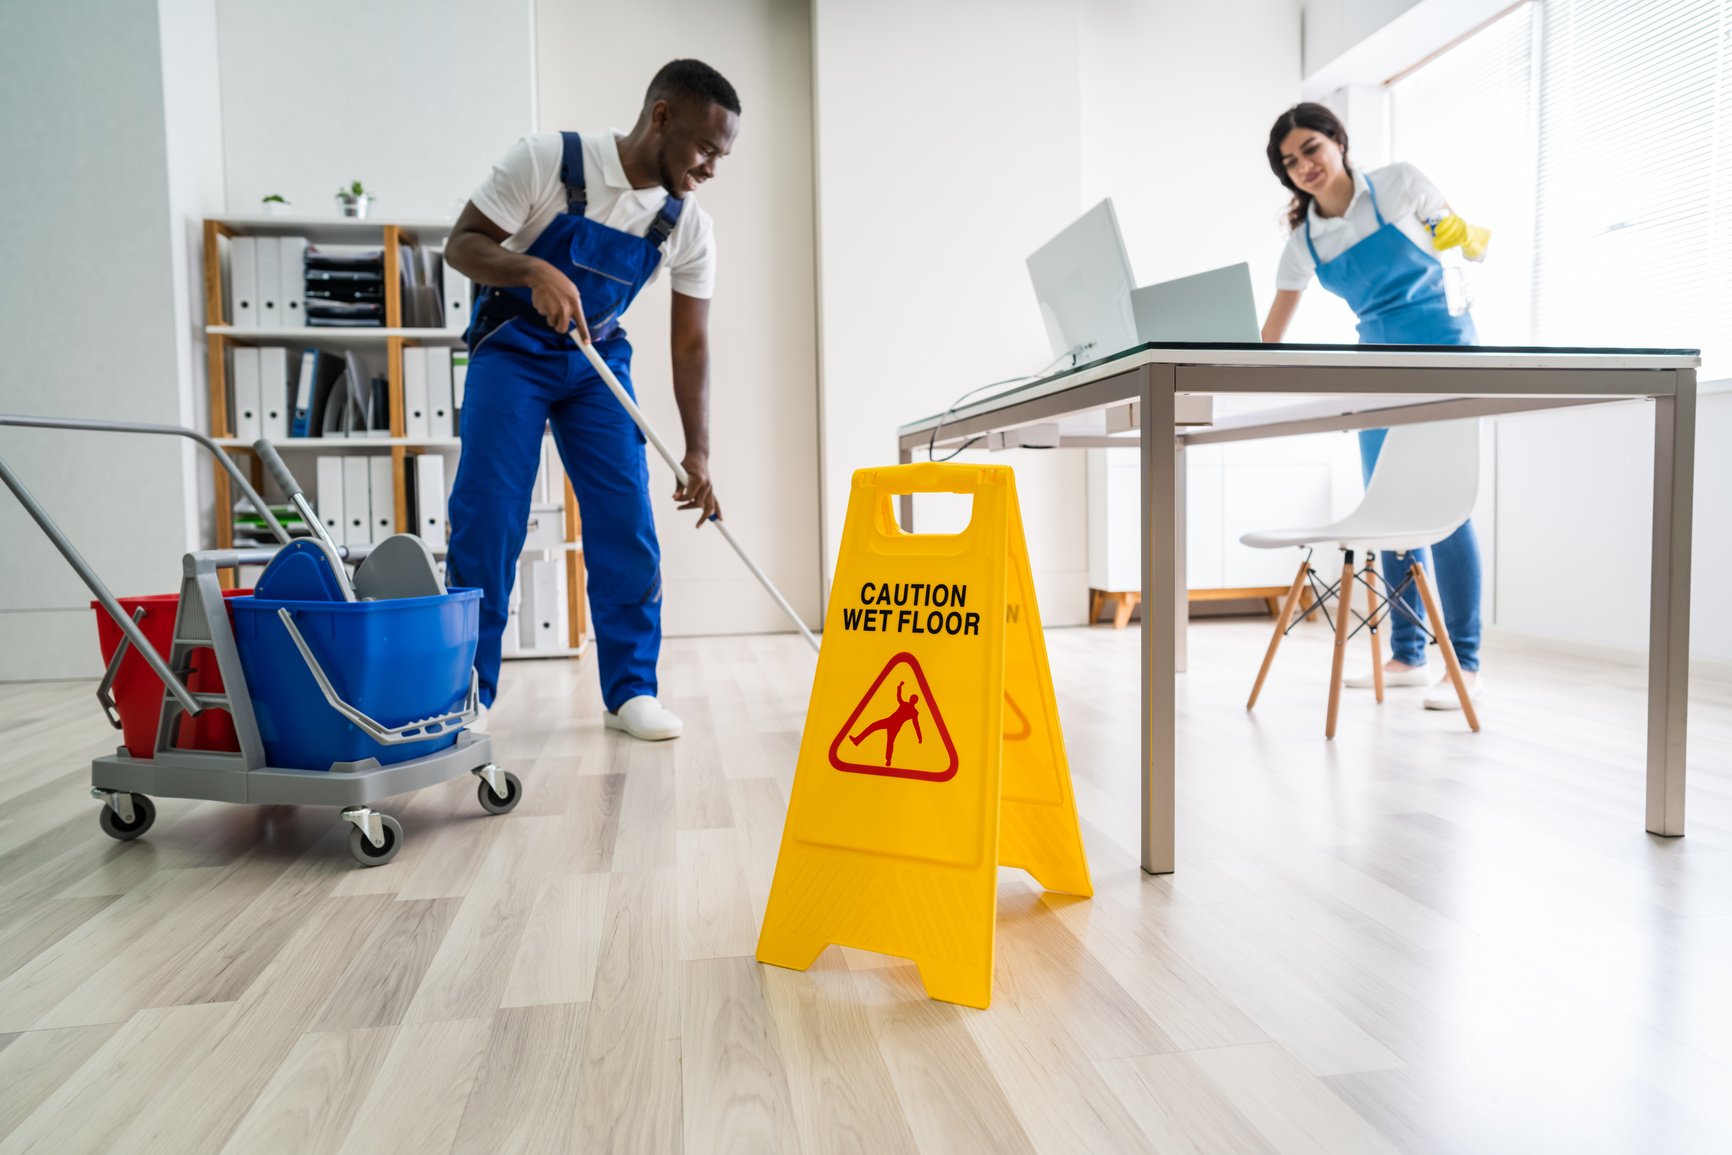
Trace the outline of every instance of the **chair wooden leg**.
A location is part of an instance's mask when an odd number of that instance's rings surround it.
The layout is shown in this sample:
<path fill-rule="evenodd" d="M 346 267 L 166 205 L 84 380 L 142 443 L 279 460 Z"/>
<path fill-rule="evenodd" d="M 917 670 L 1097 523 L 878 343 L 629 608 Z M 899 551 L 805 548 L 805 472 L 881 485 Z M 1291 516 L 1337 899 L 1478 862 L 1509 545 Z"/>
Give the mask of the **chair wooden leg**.
<path fill-rule="evenodd" d="M 1335 733 L 1343 678 L 1343 669 L 1350 622 L 1353 579 L 1353 564 L 1351 551 L 1345 551 L 1343 568 L 1337 601 L 1335 640 L 1326 724 L 1326 739 L 1332 739 Z"/>
<path fill-rule="evenodd" d="M 1098 621 L 1107 596 L 1105 592 L 1100 590 L 1090 590 L 1090 604 L 1088 624 L 1092 626 Z"/>
<path fill-rule="evenodd" d="M 1114 617 L 1114 628 L 1121 630 L 1128 626 L 1132 611 L 1137 607 L 1140 601 L 1140 593 L 1134 592 L 1127 592 L 1117 595 L 1118 602 Z"/>
<path fill-rule="evenodd" d="M 1309 569 L 1309 558 L 1301 562 L 1288 592 L 1283 601 L 1269 645 L 1246 706 L 1247 710 L 1254 708 L 1281 641 L 1294 615 Z"/>
<path fill-rule="evenodd" d="M 1480 725 L 1461 671 L 1457 657 L 1442 613 L 1425 574 L 1423 567 L 1415 561 L 1412 569 L 1427 615 L 1443 655 L 1448 675 L 1457 693 L 1465 717 L 1472 731 L 1479 732 Z"/>
<path fill-rule="evenodd" d="M 1380 704 L 1384 701 L 1385 693 L 1384 671 L 1379 635 L 1375 622 L 1371 620 L 1367 626 L 1370 643 L 1375 695 L 1376 702 Z M 1377 611 L 1376 551 L 1368 551 L 1364 573 L 1367 578 L 1367 596 L 1368 612 L 1374 619 Z"/>

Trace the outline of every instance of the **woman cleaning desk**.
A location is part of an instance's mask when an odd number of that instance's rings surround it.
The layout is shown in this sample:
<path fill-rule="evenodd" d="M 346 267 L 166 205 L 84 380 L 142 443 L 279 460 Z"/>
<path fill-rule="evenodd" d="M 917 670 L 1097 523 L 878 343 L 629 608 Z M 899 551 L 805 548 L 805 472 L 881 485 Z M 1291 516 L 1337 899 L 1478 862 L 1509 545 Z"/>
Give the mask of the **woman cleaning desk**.
<path fill-rule="evenodd" d="M 1459 245 L 1470 260 L 1482 259 L 1490 232 L 1467 224 L 1451 210 L 1440 191 L 1415 166 L 1397 163 L 1366 173 L 1348 164 L 1348 134 L 1339 119 L 1321 104 L 1301 103 L 1281 114 L 1270 131 L 1266 154 L 1272 171 L 1294 196 L 1287 215 L 1291 233 L 1278 268 L 1276 297 L 1260 332 L 1265 343 L 1281 341 L 1314 274 L 1325 289 L 1344 299 L 1356 315 L 1361 344 L 1477 345 L 1477 333 L 1469 312 L 1452 313 L 1437 253 Z M 1469 520 L 1420 559 L 1434 573 L 1448 632 L 1473 700 L 1478 701 L 1484 687 L 1479 672 L 1481 565 L 1475 530 Z M 1460 701 L 1447 680 L 1440 683 L 1427 665 L 1424 632 L 1408 615 L 1393 614 L 1392 657 L 1385 667 L 1384 684 L 1430 686 L 1423 705 L 1431 709 L 1460 709 Z M 1363 472 L 1369 482 L 1387 431 L 1380 428 L 1359 433 Z M 1418 620 L 1425 614 L 1417 589 L 1408 585 L 1402 598 Z M 1374 685 L 1371 669 L 1347 676 L 1345 685 L 1363 689 Z M 1382 557 L 1384 575 L 1403 572 L 1393 553 Z"/>

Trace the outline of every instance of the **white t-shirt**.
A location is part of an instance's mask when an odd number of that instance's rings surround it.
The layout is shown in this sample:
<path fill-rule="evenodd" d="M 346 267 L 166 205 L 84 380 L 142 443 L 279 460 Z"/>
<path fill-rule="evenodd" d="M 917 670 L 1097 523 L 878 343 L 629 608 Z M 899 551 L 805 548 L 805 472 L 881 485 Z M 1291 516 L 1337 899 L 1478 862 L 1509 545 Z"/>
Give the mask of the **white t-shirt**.
<path fill-rule="evenodd" d="M 1443 195 L 1420 170 L 1407 163 L 1396 163 L 1370 173 L 1370 179 L 1375 185 L 1377 206 L 1386 222 L 1392 222 L 1425 252 L 1433 252 L 1432 235 L 1421 217 L 1447 209 Z M 1379 228 L 1364 174 L 1356 169 L 1353 173 L 1355 192 L 1346 212 L 1338 218 L 1320 217 L 1314 200 L 1309 209 L 1310 236 L 1319 258 L 1326 263 L 1373 234 Z M 1277 268 L 1277 288 L 1281 290 L 1303 290 L 1309 286 L 1316 269 L 1306 242 L 1306 231 L 1303 222 L 1290 236 Z"/>
<path fill-rule="evenodd" d="M 560 132 L 527 135 L 511 147 L 473 194 L 471 201 L 491 222 L 510 233 L 503 247 L 522 253 L 567 206 L 565 187 L 561 180 L 563 144 Z M 637 237 L 645 235 L 669 195 L 660 186 L 633 190 L 625 174 L 617 142 L 625 133 L 614 129 L 605 134 L 580 133 L 585 164 L 586 218 Z M 678 222 L 663 245 L 663 258 L 651 279 L 669 268 L 673 291 L 705 300 L 713 295 L 715 259 L 712 221 L 689 194 Z"/>

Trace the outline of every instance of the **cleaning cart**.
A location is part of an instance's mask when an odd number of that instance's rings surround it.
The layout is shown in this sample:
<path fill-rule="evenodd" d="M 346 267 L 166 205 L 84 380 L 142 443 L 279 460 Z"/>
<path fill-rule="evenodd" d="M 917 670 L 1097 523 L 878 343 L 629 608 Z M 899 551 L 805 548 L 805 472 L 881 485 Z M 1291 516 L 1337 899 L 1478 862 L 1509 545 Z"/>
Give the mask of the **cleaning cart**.
<path fill-rule="evenodd" d="M 187 553 L 166 656 L 140 630 L 144 605 L 129 615 L 2 458 L 0 478 L 77 572 L 120 634 L 97 694 L 116 729 L 124 728 L 110 692 L 128 660 L 142 659 L 163 686 L 148 758 L 127 746 L 92 761 L 92 795 L 103 803 L 100 825 L 112 837 L 126 841 L 144 835 L 156 818 L 151 796 L 258 804 L 322 805 L 340 807 L 353 857 L 364 866 L 384 865 L 400 851 L 404 832 L 396 819 L 373 808 L 384 799 L 468 775 L 477 777 L 479 804 L 490 813 L 506 814 L 522 799 L 521 781 L 492 762 L 490 738 L 464 729 L 479 713 L 473 668 L 479 591 L 444 589 L 423 542 L 400 534 L 371 552 L 352 582 L 343 563 L 350 553 L 332 543 L 292 475 L 267 441 L 253 447 L 316 536 L 294 540 L 233 462 L 211 438 L 182 427 L 0 415 L 0 425 L 185 437 L 211 451 L 279 544 L 275 549 L 199 551 Z M 260 564 L 268 566 L 253 595 L 224 595 L 217 573 L 225 568 Z M 227 713 L 233 728 L 189 725 L 211 710 Z"/>

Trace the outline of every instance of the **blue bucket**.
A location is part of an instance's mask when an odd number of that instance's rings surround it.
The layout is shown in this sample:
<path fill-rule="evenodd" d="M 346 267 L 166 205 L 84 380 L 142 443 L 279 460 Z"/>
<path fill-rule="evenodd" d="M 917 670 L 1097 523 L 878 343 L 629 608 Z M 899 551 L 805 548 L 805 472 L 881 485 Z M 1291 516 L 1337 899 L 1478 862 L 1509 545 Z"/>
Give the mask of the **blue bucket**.
<path fill-rule="evenodd" d="M 480 589 L 457 589 L 440 596 L 359 602 L 292 601 L 242 596 L 231 600 L 237 646 L 269 766 L 324 771 L 334 763 L 375 759 L 381 764 L 397 763 L 447 749 L 457 741 L 454 727 L 434 737 L 391 745 L 378 744 L 329 705 L 277 613 L 285 607 L 340 698 L 383 725 L 392 727 L 461 709 L 469 690 L 477 643 Z"/>

